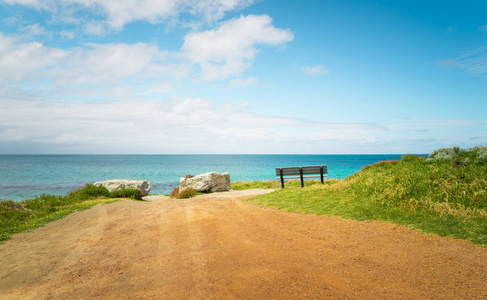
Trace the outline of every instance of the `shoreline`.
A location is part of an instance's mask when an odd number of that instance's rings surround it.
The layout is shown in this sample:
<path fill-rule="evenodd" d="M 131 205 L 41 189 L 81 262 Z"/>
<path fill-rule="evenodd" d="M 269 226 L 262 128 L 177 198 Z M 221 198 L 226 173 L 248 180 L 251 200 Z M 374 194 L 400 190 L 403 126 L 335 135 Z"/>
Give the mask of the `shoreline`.
<path fill-rule="evenodd" d="M 38 196 L 43 193 L 63 196 L 77 188 L 81 188 L 86 184 L 116 178 L 149 180 L 153 186 L 152 192 L 159 194 L 169 194 L 179 183 L 180 177 L 186 174 L 200 174 L 212 171 L 222 173 L 229 172 L 232 182 L 237 181 L 275 180 L 275 167 L 281 167 L 299 165 L 314 165 L 327 164 L 329 168 L 329 178 L 345 178 L 360 170 L 364 166 L 385 159 L 400 159 L 402 155 L 271 155 L 267 156 L 255 155 L 233 155 L 181 156 L 109 156 L 74 156 L 64 157 L 52 156 L 28 157 L 24 156 L 10 157 L 0 156 L 0 163 L 3 167 L 0 183 L 0 197 L 4 200 L 11 200 L 20 201 Z"/>

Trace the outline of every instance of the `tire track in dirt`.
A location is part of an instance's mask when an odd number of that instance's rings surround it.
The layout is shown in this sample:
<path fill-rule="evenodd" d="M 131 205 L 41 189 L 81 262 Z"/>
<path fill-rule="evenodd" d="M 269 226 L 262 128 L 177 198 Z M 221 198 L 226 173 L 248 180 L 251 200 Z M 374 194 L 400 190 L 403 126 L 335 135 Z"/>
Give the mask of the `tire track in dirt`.
<path fill-rule="evenodd" d="M 185 200 L 153 199 L 148 202 L 123 201 L 79 212 L 27 234 L 17 235 L 0 247 L 0 299 L 218 299 L 294 299 L 299 298 L 328 299 L 487 299 L 487 249 L 463 241 L 428 235 L 392 224 L 346 220 L 340 218 L 290 213 L 241 201 L 265 190 L 216 193 Z"/>

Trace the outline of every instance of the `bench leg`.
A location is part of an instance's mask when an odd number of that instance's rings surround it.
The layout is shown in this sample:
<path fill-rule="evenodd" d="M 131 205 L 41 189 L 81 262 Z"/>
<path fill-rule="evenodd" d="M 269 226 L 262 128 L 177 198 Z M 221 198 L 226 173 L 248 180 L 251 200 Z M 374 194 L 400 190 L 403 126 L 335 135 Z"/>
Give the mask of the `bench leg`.
<path fill-rule="evenodd" d="M 323 166 L 321 166 L 320 169 L 320 173 L 321 183 L 324 184 L 324 179 L 323 170 Z"/>
<path fill-rule="evenodd" d="M 303 172 L 302 168 L 300 168 L 300 175 L 301 185 L 302 189 L 304 187 L 304 183 Z"/>
<path fill-rule="evenodd" d="M 282 169 L 280 169 L 280 173 L 281 183 L 281 187 L 283 190 L 284 186 L 284 182 L 283 173 Z"/>

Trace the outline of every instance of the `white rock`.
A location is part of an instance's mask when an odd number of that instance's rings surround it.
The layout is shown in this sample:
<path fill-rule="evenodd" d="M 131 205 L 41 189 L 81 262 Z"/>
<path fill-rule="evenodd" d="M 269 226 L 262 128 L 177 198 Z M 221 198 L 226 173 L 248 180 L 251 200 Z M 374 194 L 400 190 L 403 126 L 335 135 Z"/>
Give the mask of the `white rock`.
<path fill-rule="evenodd" d="M 230 177 L 228 172 L 224 173 L 211 172 L 194 176 L 190 175 L 186 175 L 180 179 L 179 192 L 181 192 L 186 189 L 191 188 L 197 191 L 202 192 L 212 192 L 229 191 L 231 188 L 231 184 Z"/>
<path fill-rule="evenodd" d="M 93 185 L 98 187 L 103 186 L 110 192 L 118 191 L 124 189 L 137 189 L 141 191 L 142 196 L 148 195 L 151 188 L 150 182 L 145 180 L 139 180 L 117 179 L 112 179 L 104 181 L 96 182 Z"/>

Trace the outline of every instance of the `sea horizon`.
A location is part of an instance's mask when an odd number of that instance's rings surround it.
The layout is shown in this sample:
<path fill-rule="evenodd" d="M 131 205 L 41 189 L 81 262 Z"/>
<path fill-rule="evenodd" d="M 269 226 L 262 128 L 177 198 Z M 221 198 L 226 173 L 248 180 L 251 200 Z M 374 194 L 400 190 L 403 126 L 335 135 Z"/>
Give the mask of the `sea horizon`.
<path fill-rule="evenodd" d="M 108 155 L 112 156 L 123 155 L 149 156 L 155 156 L 162 155 L 160 156 L 169 155 L 175 155 L 173 156 L 182 155 L 238 155 L 294 155 L 303 155 L 301 156 L 310 155 L 334 155 L 338 156 L 343 155 L 402 155 L 419 155 L 421 156 L 428 155 L 428 153 L 363 153 L 365 154 L 358 153 L 342 154 L 344 153 L 317 154 L 313 154 L 291 153 L 275 153 L 271 154 L 261 153 L 252 154 L 244 153 L 237 153 L 231 154 L 225 153 L 221 154 L 215 153 L 185 153 L 175 154 L 171 153 L 157 154 L 149 154 L 127 153 L 129 154 L 117 153 L 113 154 L 109 153 L 82 153 L 80 154 L 64 153 L 59 154 L 53 153 L 29 154 L 23 153 L 3 153 L 5 154 L 0 154 L 0 156 L 47 156 L 51 155 L 68 156 L 85 156 Z"/>
<path fill-rule="evenodd" d="M 405 154 L 246 154 L 0 154 L 0 200 L 9 200 L 20 201 L 38 196 L 44 193 L 62 196 L 87 184 L 110 179 L 135 179 L 148 180 L 151 184 L 150 194 L 168 194 L 179 184 L 179 180 L 183 175 L 190 174 L 194 175 L 210 172 L 229 172 L 232 181 L 238 181 L 275 180 L 275 168 L 312 165 L 328 165 L 328 178 L 343 179 L 355 173 L 365 166 L 379 161 L 400 159 Z M 422 156 L 427 154 L 414 154 Z"/>

